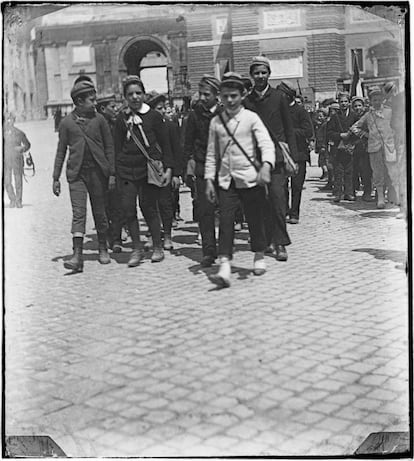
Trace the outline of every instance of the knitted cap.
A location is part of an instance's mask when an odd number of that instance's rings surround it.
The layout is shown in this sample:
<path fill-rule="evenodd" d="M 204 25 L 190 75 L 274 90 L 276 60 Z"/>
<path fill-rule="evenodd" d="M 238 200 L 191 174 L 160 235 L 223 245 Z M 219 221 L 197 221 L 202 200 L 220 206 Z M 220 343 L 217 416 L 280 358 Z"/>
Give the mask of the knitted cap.
<path fill-rule="evenodd" d="M 96 92 L 94 85 L 90 82 L 86 80 L 79 82 L 74 85 L 71 91 L 71 97 L 73 101 L 74 99 L 82 94 L 94 91 Z"/>
<path fill-rule="evenodd" d="M 383 93 L 379 86 L 373 86 L 368 89 L 368 95 L 370 99 L 373 95 L 379 94 L 382 95 Z"/>
<path fill-rule="evenodd" d="M 235 87 L 239 89 L 243 92 L 245 91 L 245 87 L 243 79 L 240 74 L 233 72 L 228 72 L 223 75 L 222 81 L 220 85 L 220 89 L 224 88 L 225 87 Z"/>
<path fill-rule="evenodd" d="M 76 78 L 74 82 L 74 85 L 78 83 L 83 81 L 87 81 L 91 83 L 93 83 L 93 81 L 91 77 L 85 74 L 82 74 Z"/>
<path fill-rule="evenodd" d="M 264 56 L 257 56 L 253 58 L 251 63 L 250 66 L 250 73 L 252 73 L 252 70 L 254 66 L 261 65 L 265 65 L 268 69 L 270 74 L 271 70 L 271 65 L 269 59 Z"/>
<path fill-rule="evenodd" d="M 199 83 L 199 85 L 205 85 L 210 87 L 216 92 L 218 92 L 220 87 L 220 81 L 216 78 L 213 76 L 206 74 L 204 74 Z"/>
<path fill-rule="evenodd" d="M 123 88 L 123 92 L 125 96 L 126 89 L 129 85 L 134 84 L 135 84 L 139 85 L 142 89 L 145 94 L 145 88 L 141 79 L 136 75 L 129 75 L 125 77 L 122 82 Z"/>
<path fill-rule="evenodd" d="M 168 99 L 167 98 L 164 94 L 157 93 L 156 91 L 152 91 L 146 96 L 148 96 L 147 103 L 151 108 L 155 108 L 158 103 L 160 102 L 164 102 Z"/>

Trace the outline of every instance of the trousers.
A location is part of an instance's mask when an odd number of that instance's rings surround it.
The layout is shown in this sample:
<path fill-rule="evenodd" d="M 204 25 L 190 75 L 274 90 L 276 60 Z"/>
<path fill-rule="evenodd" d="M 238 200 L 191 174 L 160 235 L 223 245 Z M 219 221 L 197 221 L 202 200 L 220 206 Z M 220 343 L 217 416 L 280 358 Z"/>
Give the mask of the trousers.
<path fill-rule="evenodd" d="M 236 213 L 242 203 L 248 225 L 251 241 L 251 250 L 254 252 L 261 252 L 265 250 L 266 244 L 266 238 L 263 217 L 265 197 L 264 187 L 258 186 L 246 189 L 237 189 L 233 180 L 228 190 L 219 188 L 219 208 L 220 214 L 219 237 L 219 255 L 226 256 L 230 259 L 232 258 L 234 237 L 234 225 Z"/>
<path fill-rule="evenodd" d="M 215 215 L 216 205 L 208 201 L 205 193 L 206 185 L 206 179 L 197 176 L 196 181 L 197 209 L 197 215 L 202 241 L 202 248 L 203 256 L 208 256 L 217 257 L 217 246 L 215 232 Z"/>
<path fill-rule="evenodd" d="M 303 187 L 305 181 L 306 173 L 306 161 L 298 162 L 299 169 L 297 174 L 293 177 L 287 178 L 286 183 L 287 214 L 292 218 L 299 219 L 300 207 L 301 200 Z M 290 191 L 289 188 L 289 181 L 290 183 Z"/>
<path fill-rule="evenodd" d="M 335 196 L 341 196 L 342 194 L 349 195 L 353 195 L 353 162 L 352 155 L 348 153 L 342 149 L 338 149 L 333 158 L 334 174 L 334 188 L 333 192 Z"/>
<path fill-rule="evenodd" d="M 287 207 L 286 190 L 286 176 L 282 168 L 277 166 L 271 176 L 271 182 L 268 187 L 269 189 L 269 196 L 264 205 L 264 220 L 267 245 L 273 244 L 278 245 L 289 245 L 291 241 L 287 231 L 286 222 Z"/>
<path fill-rule="evenodd" d="M 22 204 L 23 181 L 24 161 L 23 155 L 20 154 L 11 156 L 7 155 L 4 158 L 4 183 L 7 194 L 9 199 L 11 203 Z M 14 179 L 14 188 L 13 185 L 13 177 Z"/>
<path fill-rule="evenodd" d="M 154 247 L 161 247 L 161 229 L 158 210 L 158 205 L 160 194 L 160 188 L 148 183 L 146 178 L 134 181 L 120 178 L 121 201 L 123 213 L 129 229 L 132 241 L 137 246 L 140 242 L 140 235 L 136 201 L 138 195 L 139 201 L 139 205 L 149 229 L 153 242 Z"/>
<path fill-rule="evenodd" d="M 103 234 L 108 231 L 108 222 L 105 207 L 107 187 L 108 183 L 107 179 L 103 174 L 99 167 L 81 169 L 77 179 L 69 184 L 69 189 L 72 208 L 72 225 L 71 232 L 85 234 L 87 210 L 87 200 L 88 194 L 90 200 L 96 231 Z"/>

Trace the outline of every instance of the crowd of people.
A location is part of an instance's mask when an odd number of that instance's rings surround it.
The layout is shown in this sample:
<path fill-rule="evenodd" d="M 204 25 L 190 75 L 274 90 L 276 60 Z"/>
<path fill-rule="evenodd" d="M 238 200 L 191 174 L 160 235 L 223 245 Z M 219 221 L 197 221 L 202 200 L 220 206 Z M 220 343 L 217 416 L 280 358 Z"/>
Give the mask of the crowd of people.
<path fill-rule="evenodd" d="M 274 88 L 269 85 L 271 70 L 269 59 L 259 55 L 251 61 L 249 78 L 228 71 L 221 80 L 209 75 L 203 76 L 199 83 L 198 96 L 187 115 L 179 121 L 174 116 L 165 95 L 147 91 L 138 75 L 128 75 L 123 82 L 124 101 L 119 108 L 114 95 L 98 96 L 92 80 L 84 74 L 75 80 L 71 93 L 75 109 L 58 123 L 59 138 L 53 173 L 53 193 L 59 197 L 61 190 L 60 177 L 67 154 L 66 174 L 72 207 L 73 256 L 63 264 L 73 272 L 83 272 L 83 244 L 86 227 L 87 201 L 89 196 L 96 230 L 101 264 L 111 263 L 108 247 L 115 253 L 123 252 L 122 234 L 124 228 L 131 238 L 133 248 L 128 261 L 129 268 L 140 265 L 148 248 L 152 248 L 151 262 L 157 263 L 164 259 L 164 251 L 173 249 L 172 231 L 179 217 L 179 188 L 184 182 L 190 189 L 193 202 L 193 220 L 198 224 L 202 251 L 201 266 L 210 267 L 219 259 L 218 271 L 210 276 L 210 280 L 221 288 L 230 286 L 235 231 L 247 223 L 253 260 L 253 273 L 260 276 L 266 272 L 265 254 L 273 254 L 277 261 L 287 261 L 287 246 L 291 243 L 286 224 L 299 224 L 302 192 L 311 150 L 319 154 L 319 164 L 327 183 L 324 188 L 332 193 L 334 202 L 356 200 L 357 191 L 363 188 L 362 201 L 377 201 L 377 208 L 384 208 L 387 200 L 401 206 L 402 216 L 406 213 L 404 97 L 392 84 L 368 89 L 369 100 L 339 92 L 337 100 L 327 100 L 311 115 L 305 108 L 297 91 L 284 81 Z M 142 242 L 136 201 L 149 228 L 147 243 Z M 27 144 L 21 136 L 14 135 L 20 150 L 27 149 Z M 21 203 L 21 198 L 15 198 L 9 193 L 12 203 Z M 294 163 L 293 173 L 287 166 Z M 216 233 L 217 222 L 219 229 L 218 239 Z"/>

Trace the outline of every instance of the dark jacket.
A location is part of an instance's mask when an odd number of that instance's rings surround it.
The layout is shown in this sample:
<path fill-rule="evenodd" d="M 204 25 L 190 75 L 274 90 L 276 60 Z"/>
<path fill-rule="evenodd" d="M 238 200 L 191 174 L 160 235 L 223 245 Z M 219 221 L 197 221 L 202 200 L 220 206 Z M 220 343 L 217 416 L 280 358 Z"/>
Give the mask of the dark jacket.
<path fill-rule="evenodd" d="M 195 160 L 195 176 L 204 178 L 204 170 L 208 140 L 210 122 L 213 117 L 223 110 L 219 105 L 214 113 L 204 107 L 201 103 L 198 103 L 189 114 L 185 123 L 184 158 L 185 165 L 191 159 Z"/>
<path fill-rule="evenodd" d="M 174 165 L 172 174 L 177 177 L 182 175 L 184 166 L 183 163 L 183 156 L 181 142 L 180 132 L 180 128 L 177 122 L 166 120 L 165 122 L 167 127 L 170 144 L 172 152 L 173 160 Z"/>
<path fill-rule="evenodd" d="M 121 178 L 133 181 L 142 179 L 147 176 L 147 160 L 143 153 L 139 150 L 132 138 L 127 138 L 127 128 L 125 123 L 129 118 L 131 113 L 127 108 L 118 114 L 115 124 L 114 135 L 116 174 Z M 174 166 L 169 139 L 167 127 L 163 120 L 162 115 L 152 109 L 147 112 L 138 114 L 142 121 L 143 129 L 148 141 L 149 145 L 147 149 L 149 156 L 155 160 L 161 160 L 165 168 L 173 168 Z M 133 125 L 133 131 L 142 144 L 146 146 L 138 126 Z"/>
<path fill-rule="evenodd" d="M 91 118 L 79 118 L 75 110 L 64 118 L 60 124 L 59 129 L 59 138 L 56 156 L 54 166 L 53 179 L 57 181 L 60 177 L 68 146 L 69 148 L 69 155 L 66 170 L 66 174 L 68 182 L 72 182 L 76 180 L 81 169 L 84 157 L 86 143 L 93 158 L 106 177 L 115 174 L 113 141 L 110 129 L 105 119 L 101 114 L 97 113 Z"/>
<path fill-rule="evenodd" d="M 348 132 L 349 128 L 359 119 L 358 115 L 350 109 L 347 114 L 340 111 L 330 117 L 327 126 L 327 131 L 328 141 L 330 141 L 334 144 L 332 146 L 334 151 L 338 148 L 338 144 L 340 143 L 341 139 L 340 134 Z M 352 135 L 347 142 L 355 141 L 356 138 Z"/>
<path fill-rule="evenodd" d="M 297 150 L 296 155 L 292 152 L 292 157 L 295 161 L 300 162 L 310 161 L 310 155 L 308 147 L 308 142 L 314 135 L 312 122 L 308 113 L 304 107 L 295 103 L 295 104 L 289 106 L 289 109 L 292 119 L 296 141 Z"/>
<path fill-rule="evenodd" d="M 291 153 L 293 157 L 297 156 L 297 149 L 293 124 L 289 109 L 289 103 L 287 97 L 282 91 L 269 87 L 262 99 L 254 90 L 246 97 L 244 104 L 246 108 L 255 112 L 259 115 L 268 130 L 273 141 L 276 146 L 276 140 L 288 143 Z M 283 157 L 277 148 L 276 150 L 276 164 L 283 164 Z"/>

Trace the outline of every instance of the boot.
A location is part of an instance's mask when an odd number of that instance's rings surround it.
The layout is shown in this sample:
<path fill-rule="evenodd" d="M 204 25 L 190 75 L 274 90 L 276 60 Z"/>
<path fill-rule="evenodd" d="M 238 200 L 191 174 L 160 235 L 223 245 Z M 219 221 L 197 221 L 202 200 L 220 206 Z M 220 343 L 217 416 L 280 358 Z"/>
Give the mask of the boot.
<path fill-rule="evenodd" d="M 164 237 L 164 245 L 163 245 L 165 250 L 171 250 L 173 249 L 173 245 L 171 237 L 171 235 L 167 234 L 165 234 Z"/>
<path fill-rule="evenodd" d="M 107 243 L 106 234 L 98 234 L 99 256 L 99 262 L 102 264 L 109 264 L 111 261 L 107 248 Z"/>
<path fill-rule="evenodd" d="M 134 248 L 131 254 L 130 258 L 128 262 L 128 267 L 135 267 L 139 265 L 143 259 L 144 257 L 144 252 L 140 244 L 138 247 Z"/>
<path fill-rule="evenodd" d="M 164 253 L 162 248 L 160 247 L 154 247 L 154 250 L 151 258 L 151 262 L 155 263 L 157 262 L 161 262 L 164 258 Z"/>
<path fill-rule="evenodd" d="M 220 264 L 219 273 L 210 275 L 209 278 L 211 282 L 217 285 L 221 288 L 225 288 L 230 286 L 231 264 L 229 258 L 223 256 L 220 259 Z"/>
<path fill-rule="evenodd" d="M 82 254 L 83 250 L 83 237 L 73 237 L 73 250 L 74 252 L 72 258 L 69 260 L 64 262 L 64 267 L 74 272 L 83 272 L 83 258 Z"/>
<path fill-rule="evenodd" d="M 378 187 L 380 188 L 377 188 L 377 208 L 380 209 L 384 209 L 385 207 L 385 202 L 384 191 L 382 187 Z"/>

